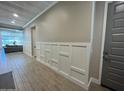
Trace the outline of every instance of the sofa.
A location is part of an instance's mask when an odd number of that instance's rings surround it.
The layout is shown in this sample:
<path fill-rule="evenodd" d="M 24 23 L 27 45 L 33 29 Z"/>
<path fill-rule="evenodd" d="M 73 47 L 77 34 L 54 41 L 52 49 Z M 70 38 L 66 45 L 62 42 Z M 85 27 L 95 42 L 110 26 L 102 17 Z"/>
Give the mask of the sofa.
<path fill-rule="evenodd" d="M 23 46 L 21 45 L 7 45 L 4 47 L 5 53 L 7 53 L 18 52 L 22 52 L 23 50 Z"/>

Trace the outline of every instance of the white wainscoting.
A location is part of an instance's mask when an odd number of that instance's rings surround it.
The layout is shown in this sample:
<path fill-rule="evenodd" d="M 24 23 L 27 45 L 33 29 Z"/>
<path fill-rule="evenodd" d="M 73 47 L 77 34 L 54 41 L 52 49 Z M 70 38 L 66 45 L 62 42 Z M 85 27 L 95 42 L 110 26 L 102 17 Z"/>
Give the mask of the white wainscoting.
<path fill-rule="evenodd" d="M 54 43 L 48 42 L 38 42 L 36 43 L 37 55 L 37 60 L 44 64 L 48 66 L 60 74 L 64 76 L 74 82 L 83 87 L 87 89 L 88 82 L 89 70 L 89 65 L 90 49 L 90 44 L 88 43 L 74 43 L 68 42 L 70 43 L 66 42 L 68 43 L 58 42 Z"/>

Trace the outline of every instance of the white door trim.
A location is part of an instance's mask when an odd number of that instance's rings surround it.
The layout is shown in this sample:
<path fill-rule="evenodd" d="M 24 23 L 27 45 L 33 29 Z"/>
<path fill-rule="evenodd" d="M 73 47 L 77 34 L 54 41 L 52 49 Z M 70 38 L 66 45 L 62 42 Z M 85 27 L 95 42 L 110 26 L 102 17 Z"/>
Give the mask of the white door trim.
<path fill-rule="evenodd" d="M 105 36 L 106 30 L 107 16 L 108 8 L 108 4 L 112 2 L 105 2 L 104 15 L 103 28 L 102 36 L 102 40 L 101 53 L 100 64 L 99 73 L 99 77 L 98 81 L 99 79 L 99 84 L 101 84 L 102 71 L 103 63 L 103 54 L 104 48 L 105 42 L 104 44 L 105 40 Z"/>
<path fill-rule="evenodd" d="M 90 74 L 89 70 L 90 71 L 91 57 L 92 53 L 93 49 L 92 51 L 93 47 L 92 44 L 93 46 L 93 39 L 94 27 L 94 23 L 95 13 L 95 9 L 96 1 L 92 1 L 92 7 L 91 20 L 91 28 L 90 41 L 90 48 L 89 49 L 90 53 L 89 58 L 89 62 L 88 75 L 89 80 L 90 79 L 90 75 L 89 72 Z"/>

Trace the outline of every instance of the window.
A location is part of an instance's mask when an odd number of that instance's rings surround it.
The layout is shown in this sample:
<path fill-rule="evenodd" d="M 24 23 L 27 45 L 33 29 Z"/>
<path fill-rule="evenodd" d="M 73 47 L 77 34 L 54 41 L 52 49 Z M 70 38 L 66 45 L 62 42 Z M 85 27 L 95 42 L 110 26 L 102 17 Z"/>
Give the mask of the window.
<path fill-rule="evenodd" d="M 124 3 L 120 4 L 115 7 L 116 14 L 118 12 L 124 12 Z"/>
<path fill-rule="evenodd" d="M 13 45 L 14 42 L 16 42 L 16 45 L 22 45 L 23 43 L 23 33 L 24 32 L 20 31 L 15 30 L 17 31 L 13 30 L 12 31 L 4 30 L 0 30 L 2 39 L 2 46 L 11 45 Z"/>

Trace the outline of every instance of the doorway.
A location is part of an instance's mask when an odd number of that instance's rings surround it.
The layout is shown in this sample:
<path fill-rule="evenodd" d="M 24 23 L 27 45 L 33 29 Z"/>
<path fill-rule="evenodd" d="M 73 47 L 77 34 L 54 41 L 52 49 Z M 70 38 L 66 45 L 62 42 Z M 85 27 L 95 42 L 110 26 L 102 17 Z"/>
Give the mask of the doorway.
<path fill-rule="evenodd" d="M 108 8 L 107 22 L 106 29 L 105 43 L 103 57 L 103 64 L 102 75 L 101 84 L 114 90 L 124 90 L 124 2 L 111 2 L 113 3 L 109 3 Z"/>
<path fill-rule="evenodd" d="M 31 41 L 32 51 L 32 55 L 35 59 L 36 57 L 36 26 L 32 26 L 34 27 L 31 27 Z"/>

